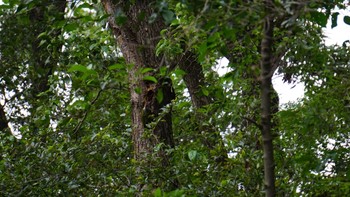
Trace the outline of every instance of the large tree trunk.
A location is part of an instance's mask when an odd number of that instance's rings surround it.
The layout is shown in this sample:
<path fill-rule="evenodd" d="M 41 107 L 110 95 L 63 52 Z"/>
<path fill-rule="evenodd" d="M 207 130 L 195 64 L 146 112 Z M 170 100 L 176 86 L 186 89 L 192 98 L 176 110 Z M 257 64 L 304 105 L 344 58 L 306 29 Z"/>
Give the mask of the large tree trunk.
<path fill-rule="evenodd" d="M 154 161 L 151 156 L 154 152 L 155 145 L 163 143 L 166 147 L 174 147 L 170 104 L 175 97 L 170 78 L 163 76 L 159 76 L 158 72 L 162 64 L 162 58 L 156 56 L 155 52 L 156 46 L 160 38 L 160 32 L 166 25 L 159 19 L 150 24 L 149 17 L 155 12 L 151 5 L 155 1 L 137 1 L 133 3 L 124 1 L 120 1 L 102 0 L 105 11 L 111 16 L 109 19 L 109 25 L 112 29 L 120 48 L 127 63 L 131 65 L 128 69 L 130 87 L 132 115 L 132 138 L 134 150 L 134 158 L 140 163 L 138 173 L 141 173 L 143 167 L 153 168 L 158 167 L 163 168 L 163 172 L 168 171 L 169 159 L 162 148 L 156 155 L 160 156 L 160 161 Z M 117 24 L 114 16 L 116 16 L 115 10 L 123 11 L 127 19 L 123 24 Z M 151 68 L 155 70 L 142 75 L 140 71 L 144 68 Z M 145 76 L 150 76 L 157 78 L 157 82 L 146 80 Z M 177 183 L 173 183 L 175 188 Z M 167 111 L 162 109 L 168 108 Z"/>
<path fill-rule="evenodd" d="M 142 162 L 149 160 L 147 156 L 153 152 L 153 149 L 157 143 L 163 143 L 169 146 L 174 146 L 172 128 L 171 116 L 170 112 L 163 114 L 161 109 L 170 103 L 174 96 L 170 79 L 159 78 L 157 83 L 142 80 L 144 75 L 140 74 L 140 70 L 147 67 L 152 68 L 156 71 L 162 66 L 162 58 L 155 56 L 155 49 L 160 37 L 160 31 L 167 27 L 160 19 L 150 24 L 147 19 L 154 11 L 151 6 L 156 1 L 146 1 L 131 3 L 126 3 L 122 1 L 113 2 L 110 0 L 103 0 L 102 2 L 107 13 L 111 15 L 109 22 L 110 27 L 111 27 L 127 63 L 134 65 L 129 68 L 130 92 L 131 96 L 132 116 L 133 141 L 134 145 L 134 156 L 137 161 Z M 170 64 L 177 65 L 186 72 L 184 79 L 190 93 L 194 108 L 200 108 L 211 103 L 210 97 L 201 94 L 201 88 L 204 87 L 204 75 L 202 71 L 202 66 L 198 63 L 196 55 L 190 52 L 187 52 L 174 62 Z M 221 136 L 211 128 L 201 129 L 206 130 L 215 136 L 203 141 L 210 148 L 218 144 L 223 144 L 217 142 L 222 142 Z M 117 24 L 114 16 L 116 16 L 116 10 L 122 10 L 128 19 L 122 24 Z M 166 168 L 168 161 L 165 154 L 161 153 L 162 163 Z M 159 91 L 163 92 L 163 100 L 159 103 L 156 98 Z M 146 126 L 153 122 L 157 122 L 153 128 L 149 130 Z M 147 74 L 156 77 L 156 72 Z M 141 14 L 144 18 L 140 19 Z M 227 157 L 226 151 L 224 156 Z"/>

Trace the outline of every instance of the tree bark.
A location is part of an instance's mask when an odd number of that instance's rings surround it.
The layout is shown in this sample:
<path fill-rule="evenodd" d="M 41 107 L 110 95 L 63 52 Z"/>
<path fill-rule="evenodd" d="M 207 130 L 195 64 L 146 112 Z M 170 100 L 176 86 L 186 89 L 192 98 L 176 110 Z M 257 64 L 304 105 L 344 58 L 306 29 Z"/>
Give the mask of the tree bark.
<path fill-rule="evenodd" d="M 197 60 L 197 59 L 196 55 L 191 52 L 187 51 L 181 58 L 178 62 L 179 66 L 179 68 L 185 71 L 186 73 L 183 77 L 185 83 L 190 95 L 193 106 L 198 109 L 202 107 L 211 103 L 211 101 L 210 97 L 202 94 L 201 92 L 201 88 L 205 86 L 205 78 L 203 72 L 202 66 Z"/>
<path fill-rule="evenodd" d="M 62 45 L 56 45 L 58 46 L 51 45 L 49 48 L 47 43 L 40 46 L 40 42 L 42 41 L 38 36 L 42 33 L 48 31 L 52 24 L 45 19 L 45 14 L 56 15 L 55 20 L 64 20 L 64 13 L 66 6 L 66 0 L 56 1 L 50 2 L 52 1 L 42 0 L 34 7 L 30 10 L 29 14 L 29 18 L 33 29 L 32 36 L 34 41 L 32 43 L 31 66 L 33 66 L 33 71 L 30 75 L 31 83 L 32 87 L 31 88 L 33 98 L 38 98 L 38 94 L 49 90 L 49 82 L 48 82 L 50 75 L 52 75 L 54 67 L 57 66 L 58 61 L 58 57 L 57 52 L 61 50 Z M 61 30 L 55 30 L 49 37 L 54 38 L 61 34 Z M 47 10 L 50 5 L 54 6 L 52 10 Z"/>
<path fill-rule="evenodd" d="M 179 68 L 187 73 L 182 77 L 185 83 L 190 95 L 193 107 L 197 110 L 210 104 L 214 101 L 209 95 L 204 95 L 202 92 L 202 88 L 206 86 L 205 81 L 205 77 L 203 71 L 202 65 L 198 61 L 197 55 L 190 51 L 186 51 L 177 61 Z M 221 136 L 214 127 L 210 125 L 204 126 L 200 124 L 198 130 L 198 132 L 204 131 L 206 135 L 203 136 L 202 143 L 207 146 L 209 154 L 217 163 L 224 163 L 228 158 L 226 150 Z M 199 113 L 196 114 L 198 120 L 207 121 L 210 116 L 213 112 L 208 112 L 207 114 Z M 210 150 L 216 149 L 220 152 Z"/>
<path fill-rule="evenodd" d="M 3 105 L 0 104 L 0 131 L 4 131 L 5 129 L 9 128 L 8 126 L 8 122 L 5 111 Z"/>
<path fill-rule="evenodd" d="M 29 4 L 23 4 L 29 9 L 28 13 L 21 13 L 20 15 L 26 14 L 29 19 L 29 23 L 24 25 L 22 24 L 14 25 L 14 27 L 8 26 L 6 28 L 13 29 L 20 32 L 14 35 L 15 36 L 14 40 L 19 39 L 23 42 L 22 48 L 18 48 L 16 49 L 11 47 L 7 53 L 12 52 L 16 53 L 15 57 L 4 58 L 8 59 L 9 64 L 27 66 L 26 63 L 30 67 L 27 71 L 24 84 L 29 86 L 24 91 L 20 90 L 14 90 L 17 94 L 13 97 L 24 96 L 26 99 L 25 105 L 29 102 L 31 115 L 34 115 L 38 106 L 44 102 L 48 101 L 48 98 L 43 99 L 38 96 L 41 93 L 49 90 L 49 77 L 52 73 L 53 68 L 57 65 L 58 59 L 57 51 L 60 51 L 62 45 L 56 45 L 56 46 L 45 43 L 40 46 L 42 39 L 37 37 L 44 32 L 52 32 L 48 36 L 53 39 L 62 33 L 60 30 L 56 30 L 52 31 L 52 20 L 48 20 L 48 15 L 55 14 L 55 20 L 64 20 L 64 13 L 66 6 L 66 0 L 55 1 L 47 0 L 34 1 L 35 4 L 27 3 Z M 8 122 L 12 119 L 7 119 L 6 114 L 5 106 L 0 106 L 0 129 L 2 130 L 8 127 Z M 36 130 L 38 130 L 31 120 L 28 120 L 28 124 Z M 17 54 L 21 54 L 25 54 L 29 53 L 29 58 Z M 3 89 L 2 94 L 7 94 L 4 87 Z M 12 83 L 8 81 L 4 83 Z M 8 84 L 4 84 L 6 85 L 11 86 Z"/>
<path fill-rule="evenodd" d="M 105 10 L 110 15 L 109 24 L 120 48 L 127 63 L 133 65 L 128 69 L 129 79 L 129 89 L 131 97 L 132 135 L 132 139 L 134 151 L 134 158 L 140 163 L 138 171 L 141 172 L 141 166 L 147 166 L 151 161 L 155 146 L 161 143 L 168 147 L 174 147 L 172 128 L 171 109 L 165 110 L 175 97 L 172 85 L 171 79 L 164 76 L 158 76 L 157 72 L 162 65 L 162 58 L 156 56 L 155 50 L 156 46 L 160 39 L 160 31 L 166 27 L 164 23 L 159 19 L 150 24 L 148 21 L 149 17 L 155 12 L 151 5 L 155 1 L 137 1 L 133 3 L 124 1 L 101 0 Z M 156 164 L 166 171 L 169 165 L 169 159 L 162 148 L 157 154 L 160 158 L 160 163 Z M 126 18 L 124 23 L 118 24 L 115 19 L 117 9 L 125 14 Z M 151 76 L 157 78 L 157 82 L 144 80 L 145 75 Z M 142 74 L 140 71 L 144 68 L 151 68 L 155 71 Z M 157 99 L 157 95 L 162 95 L 162 100 Z M 148 168 L 154 168 L 154 163 Z M 178 184 L 174 182 L 174 188 Z"/>
<path fill-rule="evenodd" d="M 30 106 L 29 110 L 31 115 L 29 118 L 35 117 L 37 112 L 38 107 L 50 103 L 50 93 L 44 94 L 51 89 L 50 88 L 49 78 L 53 74 L 54 70 L 57 66 L 59 59 L 59 53 L 62 47 L 62 43 L 49 43 L 61 34 L 61 29 L 52 29 L 53 22 L 63 20 L 67 1 L 65 0 L 56 1 L 46 0 L 42 0 L 37 2 L 33 8 L 29 12 L 30 26 L 31 32 L 28 33 L 31 35 L 31 55 L 29 61 L 30 68 L 28 74 L 28 80 L 31 84 L 29 89 L 31 97 L 27 99 Z M 40 128 L 49 127 L 49 121 L 45 121 L 45 125 L 37 125 L 31 119 L 28 124 L 34 135 L 37 135 Z M 41 45 L 42 39 L 39 35 L 46 32 L 50 39 Z M 41 140 L 44 144 L 46 141 L 46 136 L 45 134 L 41 136 Z M 49 16 L 53 16 L 55 19 L 54 21 L 50 20 Z"/>
<path fill-rule="evenodd" d="M 117 24 L 114 17 L 109 17 L 109 24 L 116 38 L 120 48 L 126 60 L 126 62 L 133 65 L 129 70 L 130 88 L 132 112 L 133 141 L 134 145 L 134 156 L 137 161 L 143 161 L 148 160 L 146 156 L 152 153 L 153 148 L 157 143 L 161 142 L 169 146 L 174 146 L 172 130 L 171 113 L 167 113 L 159 117 L 160 109 L 169 104 L 174 97 L 170 80 L 160 78 L 157 83 L 148 82 L 141 79 L 144 77 L 139 73 L 142 68 L 149 67 L 158 70 L 161 65 L 162 59 L 155 56 L 155 49 L 160 37 L 160 31 L 168 27 L 162 21 L 157 20 L 151 24 L 144 20 L 139 20 L 137 16 L 142 12 L 145 17 L 149 16 L 154 12 L 150 6 L 154 1 L 137 2 L 126 5 L 127 3 L 121 1 L 113 2 L 110 0 L 102 0 L 105 11 L 111 16 L 116 16 L 116 10 L 121 9 L 125 14 L 127 18 L 126 22 L 122 24 Z M 177 63 L 171 62 L 172 65 L 177 65 L 186 72 L 184 79 L 189 91 L 193 105 L 197 109 L 202 107 L 211 103 L 210 97 L 201 94 L 201 88 L 204 87 L 204 74 L 195 54 L 189 51 L 177 59 Z M 222 143 L 221 136 L 212 129 L 204 129 L 215 137 L 203 141 L 209 148 Z M 146 126 L 158 119 L 160 120 L 153 129 L 151 133 L 154 137 L 145 137 L 145 132 L 147 135 L 147 130 Z M 165 98 L 161 103 L 157 103 L 156 96 L 161 89 Z M 166 164 L 168 159 L 163 155 L 163 164 Z M 155 76 L 156 72 L 149 75 Z M 226 151 L 224 156 L 228 157 Z"/>
<path fill-rule="evenodd" d="M 272 65 L 272 59 L 273 55 L 272 51 L 273 41 L 273 30 L 274 26 L 270 8 L 274 3 L 270 0 L 266 0 L 265 3 L 267 14 L 264 19 L 263 36 L 261 44 L 261 110 L 262 108 L 261 115 L 262 136 L 263 140 L 264 162 L 264 169 L 265 189 L 267 197 L 271 197 L 275 196 L 275 175 L 274 170 L 275 166 L 274 161 L 273 142 L 272 127 L 272 120 L 271 105 L 272 99 L 271 95 L 272 83 L 272 72 L 274 71 Z"/>

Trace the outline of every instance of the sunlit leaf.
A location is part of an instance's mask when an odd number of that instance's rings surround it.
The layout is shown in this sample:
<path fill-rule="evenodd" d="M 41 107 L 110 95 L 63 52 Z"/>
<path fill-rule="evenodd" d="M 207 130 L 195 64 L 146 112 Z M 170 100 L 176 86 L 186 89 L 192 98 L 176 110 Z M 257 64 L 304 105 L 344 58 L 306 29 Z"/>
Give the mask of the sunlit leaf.
<path fill-rule="evenodd" d="M 203 88 L 201 89 L 203 94 L 206 96 L 210 95 L 209 94 L 209 91 L 205 88 Z"/>
<path fill-rule="evenodd" d="M 123 69 L 125 66 L 122 64 L 114 64 L 108 67 L 109 70 Z"/>
<path fill-rule="evenodd" d="M 144 75 L 143 80 L 147 81 L 151 81 L 152 82 L 157 83 L 157 79 L 155 77 L 151 76 L 145 76 Z"/>
<path fill-rule="evenodd" d="M 152 68 L 143 68 L 141 71 L 142 74 L 153 71 L 155 70 Z"/>
<path fill-rule="evenodd" d="M 90 4 L 85 2 L 85 3 L 80 4 L 77 8 L 82 8 L 93 9 L 94 8 L 93 5 Z"/>
<path fill-rule="evenodd" d="M 186 74 L 187 73 L 183 70 L 177 68 L 177 69 L 174 70 L 174 73 L 178 76 L 182 76 Z"/>
<path fill-rule="evenodd" d="M 157 188 L 154 192 L 154 194 L 153 192 L 154 197 L 162 197 L 162 195 L 163 197 L 162 192 L 160 188 Z"/>
<path fill-rule="evenodd" d="M 82 65 L 72 65 L 68 70 L 68 72 L 72 72 L 76 71 L 83 72 L 84 73 L 89 71 L 87 67 Z"/>

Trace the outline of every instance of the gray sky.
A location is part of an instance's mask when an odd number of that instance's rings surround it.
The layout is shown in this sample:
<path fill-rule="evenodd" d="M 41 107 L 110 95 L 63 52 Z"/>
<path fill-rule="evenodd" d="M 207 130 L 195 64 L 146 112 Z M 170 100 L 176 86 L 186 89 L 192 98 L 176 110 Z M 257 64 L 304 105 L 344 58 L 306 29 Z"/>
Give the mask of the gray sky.
<path fill-rule="evenodd" d="M 348 10 L 335 10 L 334 12 L 338 12 L 340 13 L 338 17 L 338 26 L 332 29 L 331 26 L 331 22 L 329 19 L 327 26 L 328 27 L 324 29 L 324 31 L 326 35 L 325 44 L 330 45 L 335 44 L 342 45 L 344 41 L 349 40 L 350 40 L 350 25 L 345 24 L 342 18 L 346 15 L 350 15 L 350 8 L 346 9 Z M 303 83 L 291 84 L 283 83 L 282 81 L 282 77 L 280 76 L 275 75 L 273 78 L 273 84 L 280 97 L 280 104 L 285 104 L 285 103 L 297 101 L 298 98 L 302 98 L 304 94 L 304 87 Z M 294 89 L 292 87 L 295 85 Z"/>

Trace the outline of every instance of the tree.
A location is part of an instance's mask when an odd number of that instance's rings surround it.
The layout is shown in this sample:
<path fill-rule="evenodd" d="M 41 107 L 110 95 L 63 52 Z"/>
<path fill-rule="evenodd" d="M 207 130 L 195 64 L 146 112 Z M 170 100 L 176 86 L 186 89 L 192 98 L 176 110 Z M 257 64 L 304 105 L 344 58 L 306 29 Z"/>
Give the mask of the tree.
<path fill-rule="evenodd" d="M 5 34 L 1 44 L 2 50 L 2 60 L 4 65 L 13 64 L 17 64 L 16 69 L 22 69 L 29 68 L 22 76 L 18 76 L 14 68 L 7 66 L 3 73 L 8 76 L 2 78 L 4 82 L 3 94 L 6 102 L 6 94 L 12 91 L 16 92 L 15 97 L 8 100 L 18 99 L 25 94 L 26 100 L 23 102 L 29 104 L 27 113 L 33 114 L 28 121 L 32 129 L 36 130 L 34 122 L 32 118 L 36 116 L 37 111 L 42 102 L 49 102 L 49 96 L 45 95 L 50 88 L 49 79 L 53 73 L 58 63 L 59 53 L 62 47 L 62 43 L 59 43 L 57 38 L 61 35 L 61 30 L 53 27 L 53 22 L 64 20 L 64 13 L 66 6 L 66 1 L 60 1 L 52 2 L 44 0 L 45 1 L 34 1 L 28 4 L 19 0 L 17 15 L 10 12 L 3 16 L 5 20 L 1 25 L 2 30 Z M 15 38 L 5 36 L 9 32 L 23 32 L 17 34 Z M 15 39 L 22 48 L 16 47 L 9 43 Z M 46 122 L 42 121 L 38 124 L 46 124 L 47 128 L 49 125 L 49 119 L 46 119 Z M 18 91 L 18 86 L 28 90 L 28 94 L 24 91 Z M 12 77 L 17 77 L 19 82 L 12 83 Z M 15 7 L 16 3 L 10 5 Z"/>
<path fill-rule="evenodd" d="M 113 3 L 110 1 L 102 1 L 106 11 L 110 16 L 109 23 L 128 64 L 133 64 L 129 70 L 130 88 L 132 101 L 133 139 L 135 155 L 136 160 L 144 162 L 157 144 L 162 143 L 170 147 L 174 147 L 171 118 L 171 112 L 165 112 L 165 114 L 161 114 L 161 110 L 171 103 L 175 97 L 170 78 L 166 76 L 170 72 L 173 67 L 177 65 L 186 72 L 184 79 L 190 93 L 194 107 L 199 108 L 209 104 L 210 103 L 208 95 L 201 94 L 201 88 L 204 84 L 204 76 L 202 71 L 202 67 L 197 61 L 195 55 L 189 51 L 184 54 L 169 61 L 165 55 L 157 57 L 155 49 L 160 39 L 161 34 L 161 30 L 166 28 L 165 22 L 169 23 L 173 13 L 165 6 L 158 6 L 158 11 L 156 10 L 155 1 L 151 1 L 130 3 Z M 165 169 L 169 166 L 165 153 L 160 153 Z M 151 134 L 145 134 L 148 125 L 155 122 L 156 124 L 151 129 Z M 213 147 L 219 136 L 217 136 L 215 141 L 210 142 L 206 139 L 208 147 Z M 164 20 L 159 17 L 151 18 L 159 14 L 163 14 Z M 166 75 L 156 72 L 161 71 L 164 66 Z M 148 75 L 142 75 L 147 71 L 153 71 L 146 74 Z M 171 62 L 176 60 L 176 64 Z"/>
<path fill-rule="evenodd" d="M 323 44 L 321 30 L 330 16 L 336 22 L 335 6 L 342 6 L 343 2 L 299 1 L 129 1 L 70 1 L 66 3 L 37 0 L 33 1 L 6 1 L 1 5 L 0 50 L 2 92 L 5 103 L 0 109 L 0 128 L 6 128 L 7 121 L 19 127 L 22 139 L 0 132 L 0 180 L 1 194 L 7 196 L 25 194 L 29 196 L 57 195 L 180 196 L 184 195 L 215 196 L 308 196 L 346 195 L 348 190 L 348 151 L 347 66 L 349 58 L 346 46 L 327 46 Z M 278 97 L 271 84 L 271 76 L 277 70 L 289 82 L 299 78 L 306 84 L 305 98 L 300 102 L 279 109 Z M 214 68 L 219 59 L 224 57 L 229 60 L 229 71 L 221 77 Z M 31 113 L 20 114 L 23 110 Z M 329 148 L 330 142 L 335 148 Z"/>
<path fill-rule="evenodd" d="M 155 51 L 156 46 L 159 40 L 159 34 L 164 26 L 164 21 L 157 19 L 152 22 L 152 26 L 148 25 L 151 15 L 156 11 L 150 5 L 150 1 L 140 2 L 119 2 L 114 4 L 107 0 L 102 2 L 107 13 L 111 15 L 109 24 L 115 36 L 127 63 L 130 67 L 128 71 L 130 85 L 132 124 L 132 138 L 134 150 L 134 158 L 141 163 L 137 173 L 141 176 L 145 171 L 140 166 L 146 166 L 152 168 L 151 157 L 154 149 L 158 144 L 161 148 L 157 154 L 161 160 L 161 164 L 154 164 L 160 167 L 166 172 L 169 165 L 169 158 L 165 151 L 163 146 L 172 148 L 174 145 L 172 129 L 171 106 L 171 102 L 175 97 L 171 79 L 164 75 L 162 76 L 160 71 L 164 65 L 164 58 L 156 56 Z M 172 184 L 177 187 L 176 179 Z M 143 191 L 140 184 L 139 192 Z M 152 184 L 161 184 L 156 181 Z M 165 70 L 166 74 L 169 71 Z"/>

